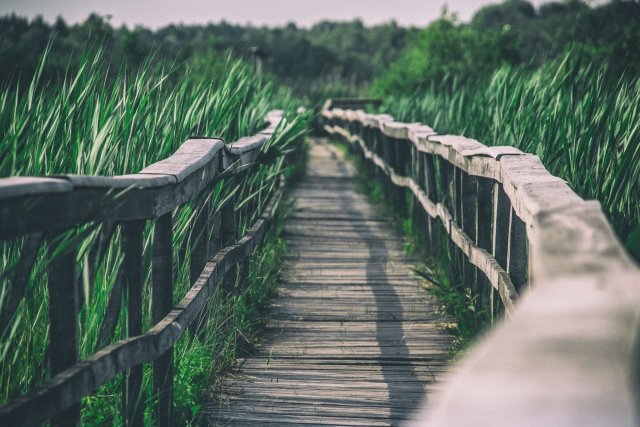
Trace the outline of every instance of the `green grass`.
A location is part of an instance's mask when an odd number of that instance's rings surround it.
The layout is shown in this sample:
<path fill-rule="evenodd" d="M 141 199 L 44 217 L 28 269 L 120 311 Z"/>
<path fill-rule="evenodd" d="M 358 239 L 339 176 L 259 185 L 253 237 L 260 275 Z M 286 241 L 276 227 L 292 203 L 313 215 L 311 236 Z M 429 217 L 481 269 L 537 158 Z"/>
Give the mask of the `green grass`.
<path fill-rule="evenodd" d="M 108 72 L 103 52 L 85 53 L 78 71 L 66 76 L 58 83 L 41 82 L 37 73 L 26 91 L 7 86 L 0 89 L 0 176 L 76 173 L 107 175 L 133 173 L 154 162 L 169 156 L 190 136 L 223 137 L 227 142 L 254 133 L 263 125 L 263 116 L 272 108 L 286 108 L 285 118 L 270 141 L 262 147 L 264 163 L 246 175 L 228 177 L 218 182 L 210 195 L 191 201 L 174 212 L 173 245 L 176 250 L 174 255 L 174 302 L 179 302 L 190 286 L 189 263 L 194 221 L 202 214 L 201 205 L 208 202 L 217 211 L 225 201 L 233 199 L 238 203 L 236 211 L 237 237 L 242 236 L 255 221 L 282 173 L 291 175 L 300 163 L 301 139 L 307 128 L 309 115 L 292 113 L 297 106 L 286 91 L 276 89 L 268 79 L 257 76 L 241 62 L 224 59 L 177 64 L 157 63 L 152 57 L 133 75 L 123 70 Z M 195 420 L 201 395 L 214 374 L 233 359 L 242 342 L 248 338 L 268 295 L 273 269 L 281 243 L 273 237 L 251 263 L 251 285 L 245 293 L 231 299 L 213 298 L 203 340 L 184 337 L 176 346 L 176 409 L 181 425 Z M 46 285 L 47 254 L 41 249 L 16 317 L 0 339 L 0 403 L 23 393 L 47 380 L 48 299 Z M 79 316 L 81 359 L 105 345 L 125 337 L 126 311 L 122 310 L 114 336 L 106 342 L 99 342 L 99 333 L 110 297 L 116 285 L 121 258 L 119 231 L 115 234 L 99 265 L 89 263 L 89 255 L 104 224 L 88 224 L 70 233 L 61 245 L 78 244 L 78 263 L 85 295 L 84 304 Z M 94 396 L 84 399 L 83 422 L 88 425 L 120 424 L 120 377 L 104 385 Z M 13 268 L 18 260 L 22 237 L 0 243 L 0 311 L 5 301 Z M 152 229 L 150 221 L 144 230 L 143 270 L 143 331 L 151 326 L 150 296 Z M 147 366 L 144 377 L 146 423 L 152 424 L 150 371 Z"/>
<path fill-rule="evenodd" d="M 487 145 L 513 145 L 526 152 L 537 154 L 551 173 L 563 178 L 583 198 L 600 200 L 619 235 L 633 254 L 640 257 L 640 153 L 640 80 L 635 76 L 625 76 L 612 83 L 608 77 L 606 64 L 582 63 L 570 53 L 565 57 L 546 64 L 534 71 L 506 66 L 496 70 L 490 80 L 457 84 L 450 90 L 433 89 L 416 96 L 386 99 L 381 109 L 402 121 L 420 121 L 432 126 L 440 133 L 458 134 L 474 138 Z"/>

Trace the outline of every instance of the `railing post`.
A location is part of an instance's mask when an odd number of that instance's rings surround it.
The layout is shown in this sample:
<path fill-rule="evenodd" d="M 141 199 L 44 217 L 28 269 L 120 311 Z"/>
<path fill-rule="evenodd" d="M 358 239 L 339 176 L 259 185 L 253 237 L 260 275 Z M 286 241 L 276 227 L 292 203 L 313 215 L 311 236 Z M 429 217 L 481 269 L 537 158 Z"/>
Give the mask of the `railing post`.
<path fill-rule="evenodd" d="M 411 207 L 411 218 L 413 229 L 419 243 L 423 245 L 428 241 L 428 228 L 423 211 L 420 205 L 419 199 L 411 192 L 411 198 L 412 202 Z M 411 160 L 410 175 L 414 182 L 421 188 L 422 164 L 422 155 L 412 143 L 410 147 Z"/>
<path fill-rule="evenodd" d="M 212 215 L 211 224 L 209 231 L 209 241 L 208 248 L 209 250 L 207 258 L 210 258 L 222 248 L 222 234 L 221 219 L 222 217 L 221 212 L 217 212 Z"/>
<path fill-rule="evenodd" d="M 379 128 L 372 128 L 372 132 L 374 136 L 374 141 L 372 149 L 372 152 L 378 156 L 383 159 L 385 158 L 384 153 L 384 136 Z M 386 196 L 386 187 L 385 189 L 386 181 L 385 183 L 386 178 L 383 171 L 379 168 L 373 165 L 374 175 L 378 183 L 382 188 Z"/>
<path fill-rule="evenodd" d="M 477 186 L 476 190 L 477 196 L 477 216 L 476 221 L 477 225 L 475 242 L 478 247 L 485 250 L 490 253 L 492 252 L 492 216 L 493 196 L 492 192 L 493 184 L 491 180 L 484 178 L 477 178 Z M 485 275 L 477 270 L 478 289 L 480 289 L 480 294 L 484 296 L 481 302 L 485 307 L 488 305 L 491 322 L 493 322 L 494 316 L 494 306 L 493 301 L 495 290 Z"/>
<path fill-rule="evenodd" d="M 433 155 L 424 153 L 424 157 L 425 189 L 427 197 L 434 203 L 438 203 L 440 200 L 438 192 L 438 187 L 436 177 L 436 170 Z M 429 226 L 429 246 L 432 252 L 436 251 L 440 255 L 441 251 L 439 235 L 440 229 L 438 228 L 437 219 L 431 218 L 431 216 L 427 215 L 427 219 Z"/>
<path fill-rule="evenodd" d="M 445 160 L 438 159 L 439 185 L 440 185 L 439 192 L 441 196 L 441 202 L 451 215 L 453 213 L 454 184 L 453 175 L 453 166 Z M 453 244 L 450 239 L 447 239 L 447 243 L 445 249 L 447 252 L 450 259 L 451 266 L 450 271 L 452 280 L 455 280 L 453 265 L 455 258 L 453 252 Z M 450 224 L 446 224 L 445 227 L 449 227 Z M 452 217 L 451 221 L 455 220 Z"/>
<path fill-rule="evenodd" d="M 462 171 L 457 167 L 452 165 L 452 194 L 451 201 L 453 208 L 450 212 L 452 213 L 453 221 L 462 229 L 462 196 L 463 192 L 462 185 Z M 460 248 L 455 244 L 451 242 L 452 254 L 452 265 L 453 277 L 460 279 L 463 288 L 465 287 L 464 278 L 464 254 Z"/>
<path fill-rule="evenodd" d="M 478 208 L 477 193 L 477 179 L 460 170 L 461 188 L 461 227 L 470 240 L 475 243 L 477 235 L 478 224 L 477 223 Z M 470 262 L 469 258 L 460 250 L 463 260 L 463 280 L 465 288 L 471 288 L 474 294 L 478 294 L 478 275 L 477 268 Z"/>
<path fill-rule="evenodd" d="M 76 261 L 77 251 L 75 246 L 63 247 L 63 233 L 49 238 L 49 257 L 47 277 L 47 284 L 49 296 L 49 353 L 50 372 L 52 377 L 78 362 L 79 350 L 79 329 L 78 325 L 79 293 L 76 270 Z M 80 418 L 81 404 L 77 403 L 55 417 L 51 421 L 51 426 L 62 427 L 75 426 L 79 424 Z"/>
<path fill-rule="evenodd" d="M 121 227 L 123 260 L 123 280 L 127 310 L 127 337 L 142 335 L 142 275 L 141 266 L 142 262 L 144 219 L 123 223 Z M 131 367 L 124 375 L 125 381 L 123 381 L 124 394 L 123 398 L 124 408 L 124 421 L 127 426 L 144 426 L 144 411 L 142 391 L 143 365 Z"/>
<path fill-rule="evenodd" d="M 493 221 L 493 248 L 492 252 L 494 257 L 500 266 L 506 271 L 507 267 L 508 245 L 510 221 L 510 212 L 511 208 L 509 200 L 500 183 L 495 183 L 493 194 L 494 198 Z"/>
<path fill-rule="evenodd" d="M 235 197 L 231 197 L 221 209 L 221 223 L 220 228 L 221 242 L 223 247 L 235 243 L 236 239 L 236 227 L 235 202 Z M 228 272 L 223 280 L 223 288 L 226 294 L 229 295 L 233 293 L 235 289 L 237 271 L 235 267 Z"/>
<path fill-rule="evenodd" d="M 204 201 L 198 205 L 201 207 L 197 213 L 191 237 L 192 247 L 190 258 L 190 284 L 193 285 L 199 277 L 207 261 L 209 254 L 209 245 L 210 205 L 207 201 L 207 197 L 203 197 Z M 189 328 L 193 336 L 199 336 L 204 320 L 204 308 L 198 315 L 196 319 Z"/>
<path fill-rule="evenodd" d="M 172 296 L 173 278 L 172 216 L 170 211 L 156 219 L 154 230 L 153 249 L 152 281 L 153 286 L 152 293 L 152 321 L 155 325 L 169 313 L 173 305 Z M 153 389 L 157 401 L 154 408 L 155 425 L 164 427 L 172 424 L 172 417 L 171 413 L 172 401 L 173 371 L 173 348 L 169 348 L 166 352 L 153 362 Z"/>
<path fill-rule="evenodd" d="M 513 209 L 511 209 L 510 216 L 510 222 L 507 271 L 517 291 L 520 291 L 527 283 L 527 269 L 528 265 L 526 227 L 525 223 L 518 217 Z"/>

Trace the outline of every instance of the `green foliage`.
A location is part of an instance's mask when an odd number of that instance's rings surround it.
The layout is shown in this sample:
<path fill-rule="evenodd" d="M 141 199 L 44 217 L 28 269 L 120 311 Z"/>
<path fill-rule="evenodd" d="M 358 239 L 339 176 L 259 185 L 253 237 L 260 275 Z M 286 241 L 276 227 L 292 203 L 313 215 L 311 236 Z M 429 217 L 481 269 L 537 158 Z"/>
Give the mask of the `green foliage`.
<path fill-rule="evenodd" d="M 388 71 L 378 78 L 374 83 L 372 89 L 375 94 L 382 95 L 397 93 L 411 93 L 436 85 L 440 86 L 449 79 L 464 80 L 482 78 L 502 64 L 510 62 L 515 55 L 516 46 L 507 26 L 503 31 L 478 30 L 473 27 L 456 25 L 453 18 L 444 16 L 431 24 L 410 40 L 401 58 L 390 66 Z"/>
<path fill-rule="evenodd" d="M 17 81 L 21 75 L 28 80 L 36 70 L 42 51 L 51 40 L 51 54 L 43 72 L 43 81 L 55 80 L 64 76 L 68 69 L 77 70 L 81 61 L 69 54 L 99 45 L 105 49 L 104 61 L 117 70 L 125 62 L 132 71 L 143 65 L 149 52 L 154 52 L 156 57 L 168 62 L 181 63 L 203 57 L 225 57 L 231 51 L 235 58 L 248 59 L 251 46 L 259 49 L 264 71 L 276 77 L 279 82 L 291 88 L 298 95 L 320 104 L 327 95 L 313 95 L 326 84 L 335 91 L 339 88 L 338 97 L 353 94 L 354 89 L 368 82 L 397 58 L 404 44 L 405 35 L 414 32 L 392 22 L 366 28 L 361 21 L 341 22 L 321 22 L 309 28 L 300 28 L 293 24 L 275 28 L 232 25 L 224 22 L 197 26 L 171 25 L 152 31 L 141 26 L 113 28 L 105 18 L 92 14 L 82 23 L 68 25 L 60 18 L 53 24 L 46 23 L 41 17 L 31 20 L 13 15 L 0 17 L 0 82 Z"/>
<path fill-rule="evenodd" d="M 242 62 L 221 60 L 213 64 L 198 63 L 171 67 L 150 58 L 134 73 L 122 68 L 113 81 L 107 79 L 107 70 L 103 63 L 104 51 L 99 50 L 92 56 L 86 51 L 76 73 L 69 75 L 58 85 L 40 85 L 40 73 L 35 74 L 27 92 L 19 91 L 12 85 L 0 90 L 0 176 L 70 173 L 110 175 L 136 171 L 173 153 L 191 135 L 217 136 L 230 140 L 255 132 L 269 108 L 268 99 L 274 89 L 268 81 L 255 78 Z M 37 70 L 43 70 L 48 59 L 45 53 Z"/>
<path fill-rule="evenodd" d="M 637 76 L 640 71 L 640 51 L 636 48 L 640 43 L 640 3 L 628 1 L 616 1 L 592 8 L 580 0 L 546 3 L 536 10 L 532 4 L 524 0 L 507 0 L 502 3 L 484 7 L 477 12 L 469 24 L 457 24 L 454 16 L 444 15 L 424 29 L 415 37 L 408 38 L 407 45 L 399 60 L 375 80 L 372 86 L 373 93 L 380 96 L 412 95 L 425 90 L 437 91 L 448 90 L 457 84 L 485 80 L 495 71 L 504 65 L 521 65 L 531 70 L 544 65 L 548 61 L 563 56 L 570 48 L 574 55 L 582 57 L 585 63 L 609 63 L 606 78 L 614 82 L 623 76 Z"/>
<path fill-rule="evenodd" d="M 477 309 L 480 296 L 476 294 L 469 288 L 463 288 L 461 283 L 452 283 L 442 266 L 437 261 L 432 260 L 433 269 L 424 265 L 414 270 L 417 275 L 423 278 L 428 282 L 427 291 L 436 298 L 442 314 L 450 317 L 456 321 L 449 329 L 456 337 L 452 345 L 451 354 L 455 356 L 467 349 L 473 341 L 490 323 L 490 317 L 488 311 Z"/>
<path fill-rule="evenodd" d="M 520 45 L 518 61 L 538 67 L 548 60 L 562 55 L 570 46 L 579 46 L 584 55 L 600 62 L 607 62 L 611 68 L 612 77 L 616 78 L 625 73 L 636 76 L 640 70 L 640 51 L 636 48 L 640 43 L 640 3 L 632 1 L 613 1 L 590 8 L 588 3 L 578 0 L 543 3 L 537 11 L 530 2 L 522 0 L 507 0 L 502 3 L 484 7 L 475 14 L 470 25 L 482 31 L 499 31 L 508 25 Z"/>

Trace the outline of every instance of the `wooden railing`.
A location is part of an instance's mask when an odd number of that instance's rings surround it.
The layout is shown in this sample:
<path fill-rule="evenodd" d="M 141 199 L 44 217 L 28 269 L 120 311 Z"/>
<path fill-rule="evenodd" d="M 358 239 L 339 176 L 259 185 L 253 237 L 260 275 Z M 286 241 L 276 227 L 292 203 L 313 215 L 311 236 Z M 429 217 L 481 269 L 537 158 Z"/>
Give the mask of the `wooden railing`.
<path fill-rule="evenodd" d="M 562 179 L 550 175 L 537 157 L 510 147 L 488 147 L 472 139 L 450 135 L 438 135 L 431 127 L 418 123 L 407 124 L 394 121 L 391 116 L 334 108 L 328 102 L 320 117 L 325 131 L 351 144 L 363 158 L 370 174 L 380 181 L 388 201 L 411 216 L 426 244 L 435 252 L 444 247 L 452 261 L 454 278 L 473 291 L 478 307 L 493 312 L 504 309 L 507 320 L 492 329 L 482 341 L 472 349 L 444 383 L 443 390 L 416 420 L 416 425 L 443 426 L 560 426 L 571 425 L 626 426 L 637 425 L 636 411 L 639 406 L 637 324 L 640 312 L 640 273 L 615 236 L 598 202 L 581 200 Z"/>
<path fill-rule="evenodd" d="M 211 206 L 210 196 L 220 179 L 240 181 L 256 165 L 263 162 L 263 149 L 281 121 L 282 113 L 275 110 L 267 116 L 268 127 L 256 135 L 227 145 L 221 139 L 189 139 L 170 157 L 146 168 L 136 174 L 112 177 L 78 176 L 8 178 L 0 180 L 0 241 L 23 236 L 21 255 L 2 312 L 2 328 L 9 324 L 26 293 L 29 274 L 41 245 L 47 245 L 52 255 L 47 268 L 47 285 L 49 296 L 49 335 L 48 354 L 51 378 L 39 387 L 0 408 L 0 425 L 37 425 L 49 419 L 56 425 L 76 425 L 80 417 L 80 400 L 123 372 L 125 418 L 128 425 L 143 425 L 143 407 L 140 400 L 144 362 L 153 362 L 154 425 L 171 425 L 171 397 L 173 377 L 173 347 L 189 327 L 195 329 L 199 314 L 226 274 L 237 273 L 236 266 L 241 269 L 261 241 L 280 196 L 282 184 L 265 189 L 260 200 L 255 197 L 242 208 L 257 218 L 246 234 L 238 240 L 236 218 L 240 207 L 234 204 L 233 196 L 225 206 Z M 119 227 L 123 260 L 121 265 L 122 289 L 127 298 L 116 296 L 117 305 L 102 318 L 101 342 L 110 342 L 120 315 L 120 300 L 126 301 L 126 322 L 128 338 L 102 348 L 84 360 L 79 360 L 79 329 L 78 314 L 83 301 L 77 268 L 77 248 L 72 244 L 61 251 L 59 241 L 71 231 L 90 224 L 102 223 L 96 251 L 88 257 L 97 262 Z M 173 260 L 180 248 L 174 248 L 172 242 L 172 220 L 186 202 L 195 203 L 198 212 L 189 241 L 191 287 L 179 304 L 173 305 Z M 151 328 L 143 333 L 143 278 L 141 272 L 143 248 L 143 232 L 148 221 L 153 223 L 151 289 Z"/>

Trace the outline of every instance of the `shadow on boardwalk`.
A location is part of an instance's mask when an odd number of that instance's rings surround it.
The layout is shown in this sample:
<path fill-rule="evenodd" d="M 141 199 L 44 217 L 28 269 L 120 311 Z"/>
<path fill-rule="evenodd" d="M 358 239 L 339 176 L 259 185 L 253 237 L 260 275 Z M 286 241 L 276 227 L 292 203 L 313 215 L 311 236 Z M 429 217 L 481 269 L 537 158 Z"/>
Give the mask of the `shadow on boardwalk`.
<path fill-rule="evenodd" d="M 390 407 L 389 417 L 395 420 L 406 419 L 407 415 L 406 408 L 397 405 L 402 402 L 409 402 L 411 406 L 418 406 L 422 401 L 425 394 L 424 386 L 414 372 L 409 349 L 406 344 L 403 326 L 404 318 L 403 307 L 395 289 L 387 276 L 387 265 L 389 258 L 386 243 L 383 239 L 372 239 L 373 230 L 367 224 L 364 218 L 357 209 L 353 207 L 354 198 L 341 198 L 341 204 L 345 211 L 353 212 L 354 221 L 362 224 L 359 233 L 366 244 L 369 252 L 369 258 L 366 264 L 366 271 L 367 283 L 381 285 L 371 287 L 376 300 L 377 310 L 376 337 L 380 350 L 380 359 L 387 363 L 382 363 L 382 373 L 388 388 Z M 330 157 L 335 160 L 337 169 L 346 176 L 350 174 L 343 159 L 339 158 L 334 151 Z M 397 381 L 399 376 L 407 380 L 402 382 Z M 396 346 L 390 346 L 386 343 L 390 340 Z M 392 312 L 390 316 L 384 314 L 388 311 Z M 393 362 L 400 362 L 397 366 Z"/>
<path fill-rule="evenodd" d="M 421 288 L 411 272 L 411 261 L 403 252 L 403 239 L 392 226 L 356 189 L 354 168 L 335 147 L 317 140 L 312 148 L 307 179 L 292 192 L 298 208 L 287 220 L 285 231 L 288 242 L 288 253 L 282 268 L 279 295 L 272 304 L 272 317 L 265 330 L 264 340 L 258 351 L 244 360 L 237 372 L 225 378 L 223 392 L 203 408 L 211 423 L 217 425 L 338 425 L 381 426 L 398 425 L 410 417 L 434 388 L 434 383 L 446 368 L 451 337 L 441 330 L 433 301 Z"/>

